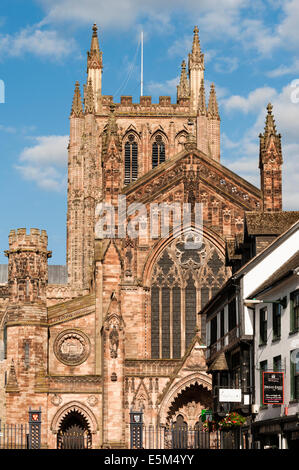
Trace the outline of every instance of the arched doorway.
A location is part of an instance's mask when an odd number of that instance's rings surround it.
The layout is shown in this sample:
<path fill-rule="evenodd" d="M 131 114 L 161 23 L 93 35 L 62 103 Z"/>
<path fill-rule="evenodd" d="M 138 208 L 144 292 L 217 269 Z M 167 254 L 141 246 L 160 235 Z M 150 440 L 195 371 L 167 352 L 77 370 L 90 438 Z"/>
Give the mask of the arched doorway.
<path fill-rule="evenodd" d="M 92 437 L 87 420 L 82 414 L 77 411 L 73 410 L 64 416 L 61 422 L 57 435 L 57 449 L 87 449 L 92 447 Z"/>
<path fill-rule="evenodd" d="M 210 391 L 204 386 L 197 382 L 190 383 L 173 395 L 173 398 L 168 403 L 165 424 L 165 440 L 166 448 L 181 449 L 206 449 L 210 448 L 210 434 L 203 429 L 203 424 L 201 420 L 201 409 L 210 409 L 212 405 L 212 399 Z"/>

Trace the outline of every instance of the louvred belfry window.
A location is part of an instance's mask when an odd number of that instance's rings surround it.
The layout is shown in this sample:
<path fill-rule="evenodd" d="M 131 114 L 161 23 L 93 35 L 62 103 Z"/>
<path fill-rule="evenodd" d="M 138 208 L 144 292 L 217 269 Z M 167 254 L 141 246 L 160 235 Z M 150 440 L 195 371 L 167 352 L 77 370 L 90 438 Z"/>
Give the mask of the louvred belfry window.
<path fill-rule="evenodd" d="M 125 144 L 125 173 L 124 184 L 128 184 L 136 180 L 138 176 L 138 145 L 135 138 L 134 134 L 130 134 Z"/>
<path fill-rule="evenodd" d="M 153 142 L 152 149 L 152 167 L 154 168 L 165 161 L 165 145 L 163 141 L 162 137 L 159 133 L 155 138 L 155 141 Z"/>

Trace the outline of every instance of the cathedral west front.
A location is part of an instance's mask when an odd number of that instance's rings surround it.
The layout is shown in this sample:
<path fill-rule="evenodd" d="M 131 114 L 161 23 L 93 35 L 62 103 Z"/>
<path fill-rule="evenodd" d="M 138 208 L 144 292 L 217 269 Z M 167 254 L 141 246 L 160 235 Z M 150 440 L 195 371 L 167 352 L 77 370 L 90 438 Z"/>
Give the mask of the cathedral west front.
<path fill-rule="evenodd" d="M 201 411 L 212 406 L 211 379 L 205 361 L 205 320 L 197 314 L 232 274 L 226 256 L 229 244 L 243 235 L 246 212 L 282 212 L 281 179 L 282 151 L 270 103 L 268 107 L 264 132 L 260 137 L 260 164 L 261 188 L 257 188 L 221 164 L 220 119 L 215 87 L 205 90 L 204 57 L 199 41 L 198 28 L 194 28 L 193 44 L 187 62 L 182 62 L 176 102 L 172 103 L 169 96 L 160 96 L 159 103 L 152 103 L 151 96 L 141 96 L 138 103 L 134 103 L 131 96 L 122 96 L 119 103 L 115 103 L 112 96 L 102 94 L 103 59 L 95 24 L 87 57 L 87 80 L 83 88 L 76 82 L 70 116 L 70 135 L 68 149 L 67 266 L 50 266 L 47 234 L 44 230 L 19 228 L 11 230 L 6 251 L 8 264 L 0 270 L 0 327 L 3 349 L 0 371 L 3 386 L 0 391 L 1 418 L 5 423 L 27 422 L 28 407 L 41 408 L 41 446 L 54 449 L 62 447 L 62 436 L 77 428 L 86 434 L 89 448 L 128 448 L 130 444 L 130 411 L 142 411 L 144 425 L 156 429 L 166 427 L 171 423 L 183 423 L 188 426 L 199 426 Z M 141 203 L 148 213 L 155 204 L 201 204 L 203 221 L 199 228 L 192 217 L 189 227 L 178 235 L 171 229 L 168 235 L 130 237 L 126 231 L 107 237 L 100 236 L 96 228 L 99 203 L 117 207 L 120 196 L 129 205 Z M 201 235 L 201 246 L 187 247 L 185 241 Z M 118 212 L 114 224 L 119 229 L 121 216 Z"/>

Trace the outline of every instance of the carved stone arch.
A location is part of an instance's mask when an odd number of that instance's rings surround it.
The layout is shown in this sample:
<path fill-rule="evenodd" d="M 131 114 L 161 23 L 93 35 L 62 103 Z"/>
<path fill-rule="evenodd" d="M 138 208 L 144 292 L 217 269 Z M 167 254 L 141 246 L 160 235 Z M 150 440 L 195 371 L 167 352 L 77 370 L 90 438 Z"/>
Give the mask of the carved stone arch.
<path fill-rule="evenodd" d="M 75 412 L 81 414 L 85 419 L 87 423 L 89 431 L 94 434 L 99 430 L 98 423 L 96 418 L 92 411 L 85 405 L 77 401 L 73 401 L 66 404 L 58 410 L 52 420 L 50 428 L 53 434 L 57 434 L 59 430 L 61 424 L 64 418 L 70 413 Z"/>
<path fill-rule="evenodd" d="M 162 238 L 158 240 L 153 246 L 148 255 L 145 261 L 142 273 L 142 278 L 143 286 L 149 288 L 151 284 L 151 276 L 153 267 L 159 257 L 166 247 L 171 244 L 178 235 L 178 231 L 174 231 L 168 238 Z M 204 226 L 202 232 L 192 225 L 192 226 L 183 232 L 182 234 L 186 234 L 191 230 L 207 239 L 211 243 L 220 251 L 223 256 L 225 256 L 225 241 L 219 235 L 211 229 Z"/>
<path fill-rule="evenodd" d="M 180 152 L 184 150 L 185 148 L 185 143 L 187 142 L 188 132 L 187 127 L 186 129 L 182 129 L 178 132 L 176 133 L 175 138 L 175 147 L 178 152 Z"/>
<path fill-rule="evenodd" d="M 134 135 L 138 140 L 139 144 L 141 141 L 140 133 L 137 130 L 135 126 L 131 124 L 124 132 L 122 136 L 122 143 L 124 144 L 129 134 L 134 134 Z"/>
<path fill-rule="evenodd" d="M 188 418 L 185 412 L 183 411 L 185 410 L 178 410 L 174 416 L 173 419 L 173 421 L 177 421 L 178 417 L 181 416 L 182 416 L 184 423 L 187 423 L 188 422 Z"/>
<path fill-rule="evenodd" d="M 150 138 L 150 142 L 152 142 L 154 141 L 156 136 L 159 135 L 163 136 L 163 137 L 168 144 L 169 139 L 167 134 L 161 126 L 158 127 L 156 127 L 154 131 L 152 133 Z"/>
<path fill-rule="evenodd" d="M 158 416 L 158 424 L 166 424 L 168 411 L 177 396 L 189 387 L 196 384 L 211 393 L 212 387 L 212 378 L 206 374 L 200 372 L 196 372 L 183 378 L 168 388 L 165 393 L 164 396 L 160 396 L 158 400 L 158 405 L 160 401 Z"/>

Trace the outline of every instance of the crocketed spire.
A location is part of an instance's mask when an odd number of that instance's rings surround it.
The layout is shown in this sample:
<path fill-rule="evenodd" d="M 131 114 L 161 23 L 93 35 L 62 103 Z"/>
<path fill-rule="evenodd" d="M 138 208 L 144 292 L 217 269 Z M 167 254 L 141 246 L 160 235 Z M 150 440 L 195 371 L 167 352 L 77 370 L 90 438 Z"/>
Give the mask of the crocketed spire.
<path fill-rule="evenodd" d="M 259 134 L 260 142 L 260 167 L 267 158 L 267 151 L 271 147 L 273 155 L 273 143 L 274 145 L 275 151 L 279 156 L 279 160 L 282 161 L 281 144 L 281 135 L 277 133 L 275 121 L 273 114 L 272 115 L 273 106 L 270 102 L 267 106 L 267 114 L 265 123 L 264 134 Z"/>
<path fill-rule="evenodd" d="M 210 93 L 208 107 L 208 116 L 211 118 L 216 119 L 220 119 L 218 108 L 217 100 L 214 83 L 211 84 Z"/>
<path fill-rule="evenodd" d="M 200 43 L 199 38 L 199 30 L 197 26 L 195 26 L 194 31 L 192 49 L 191 53 L 189 53 L 188 67 L 190 73 L 190 70 L 200 68 L 200 69 L 204 69 L 204 55 L 201 51 Z"/>
<path fill-rule="evenodd" d="M 80 90 L 79 83 L 80 82 L 76 81 L 74 95 L 73 99 L 71 112 L 71 116 L 78 117 L 82 117 L 83 113 L 83 108 L 82 103 Z"/>
<path fill-rule="evenodd" d="M 102 52 L 100 51 L 98 37 L 97 32 L 97 28 L 96 24 L 94 24 L 92 30 L 93 28 L 93 33 L 92 35 L 90 51 L 87 52 L 88 59 L 87 60 L 87 67 L 88 69 L 93 68 L 103 68 L 102 63 Z"/>
<path fill-rule="evenodd" d="M 181 71 L 180 82 L 178 86 L 177 87 L 177 99 L 183 98 L 187 98 L 190 96 L 189 83 L 186 70 L 186 64 L 185 60 L 183 60 L 181 66 Z"/>
<path fill-rule="evenodd" d="M 201 82 L 201 86 L 200 88 L 199 95 L 198 108 L 201 115 L 205 115 L 207 114 L 206 101 L 205 94 L 204 81 L 202 78 Z"/>
<path fill-rule="evenodd" d="M 94 113 L 95 109 L 94 96 L 92 83 L 91 79 L 90 79 L 85 87 L 84 92 L 84 110 L 86 114 Z"/>

